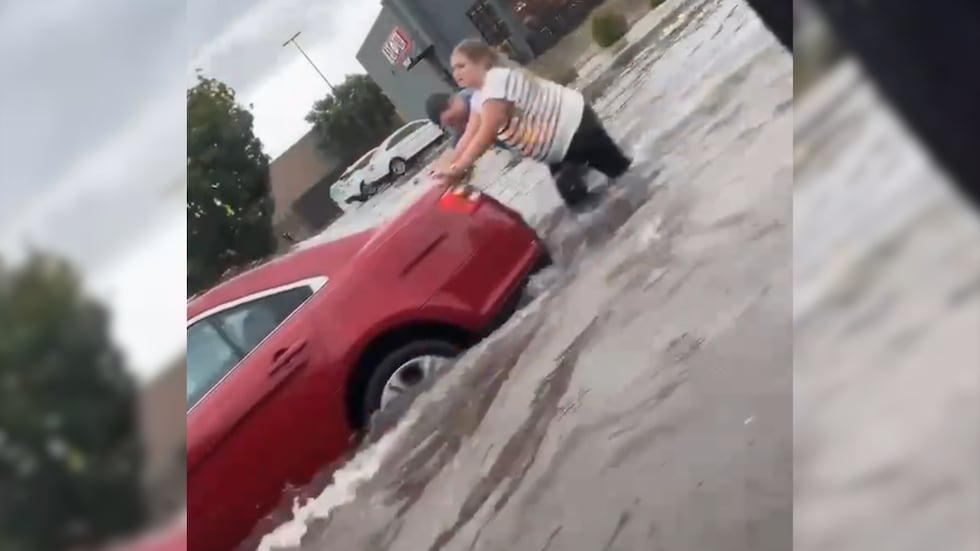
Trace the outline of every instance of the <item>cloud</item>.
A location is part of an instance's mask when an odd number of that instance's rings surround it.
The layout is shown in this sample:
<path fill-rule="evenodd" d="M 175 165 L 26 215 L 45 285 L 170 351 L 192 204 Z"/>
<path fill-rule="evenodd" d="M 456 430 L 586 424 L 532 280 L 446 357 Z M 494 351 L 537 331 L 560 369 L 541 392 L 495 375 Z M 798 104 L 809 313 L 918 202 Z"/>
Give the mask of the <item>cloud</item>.
<path fill-rule="evenodd" d="M 48 188 L 35 193 L 30 202 L 0 225 L 0 251 L 16 260 L 30 247 L 35 247 L 66 256 L 83 270 L 95 267 L 107 257 L 116 256 L 140 237 L 145 221 L 161 209 L 161 198 L 181 186 L 184 180 L 185 139 L 186 133 L 183 124 L 175 125 L 173 121 L 181 121 L 185 111 L 183 96 L 170 96 L 153 102 L 126 128 L 68 167 L 65 176 Z"/>
<path fill-rule="evenodd" d="M 196 56 L 205 46 L 212 43 L 219 37 L 228 33 L 228 29 L 238 21 L 243 15 L 252 11 L 265 0 L 209 0 L 202 2 L 191 2 L 187 4 L 186 26 L 188 30 L 189 59 Z"/>
<path fill-rule="evenodd" d="M 84 15 L 85 9 L 91 4 L 86 0 L 49 0 L 44 2 L 28 5 L 24 3 L 12 3 L 0 4 L 0 30 L 5 38 L 14 42 L 20 42 L 27 40 L 38 33 L 43 33 L 55 30 L 61 30 L 66 20 L 72 20 Z"/>
<path fill-rule="evenodd" d="M 183 193 L 174 193 L 184 181 L 184 76 L 187 60 L 183 4 L 118 0 L 46 0 L 42 2 L 3 2 L 0 8 L 0 110 L 0 153 L 5 173 L 0 193 L 0 255 L 10 262 L 22 257 L 27 244 L 63 255 L 79 268 L 88 286 L 109 304 L 120 345 L 143 369 L 148 352 L 168 334 L 166 328 L 141 326 L 144 321 L 172 320 L 171 307 L 149 306 L 146 300 L 168 301 L 182 310 L 185 292 L 184 255 L 185 246 Z M 163 231 L 160 220 L 170 214 L 169 230 Z M 108 284 L 116 288 L 112 294 L 103 291 Z M 179 318 L 173 329 L 182 333 Z"/>
<path fill-rule="evenodd" d="M 124 130 L 141 110 L 148 108 L 148 99 L 157 97 L 164 91 L 178 92 L 186 60 L 183 30 L 184 7 L 180 4 L 131 2 L 127 0 L 56 0 L 41 2 L 4 2 L 0 18 L 0 77 L 0 120 L 0 151 L 3 156 L 4 185 L 0 192 L 0 220 L 6 220 L 25 203 L 67 180 L 74 165 L 113 134 Z"/>
<path fill-rule="evenodd" d="M 183 209 L 183 197 L 173 196 L 157 218 L 147 223 L 139 247 L 90 273 L 86 283 L 93 295 L 112 306 L 112 332 L 116 342 L 120 343 L 129 366 L 141 381 L 146 381 L 179 357 L 185 348 L 186 290 L 186 224 Z"/>
<path fill-rule="evenodd" d="M 355 0 L 340 0 L 333 2 L 316 2 L 309 0 L 266 0 L 234 19 L 224 32 L 193 53 L 188 70 L 189 77 L 193 79 L 193 73 L 197 68 L 239 90 L 244 90 L 263 79 L 287 59 L 281 44 L 295 32 L 313 27 L 329 33 L 334 31 L 339 22 L 333 16 L 317 21 L 325 7 L 339 4 L 338 8 L 359 1 Z"/>

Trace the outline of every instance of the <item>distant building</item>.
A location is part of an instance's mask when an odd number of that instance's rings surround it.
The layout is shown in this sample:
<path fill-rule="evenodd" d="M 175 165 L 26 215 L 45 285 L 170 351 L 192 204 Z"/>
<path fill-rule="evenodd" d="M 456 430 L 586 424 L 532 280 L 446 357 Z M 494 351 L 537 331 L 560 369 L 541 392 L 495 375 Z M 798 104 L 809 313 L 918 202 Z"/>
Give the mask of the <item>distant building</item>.
<path fill-rule="evenodd" d="M 393 103 L 401 116 L 408 120 L 425 118 L 424 101 L 430 93 L 455 90 L 449 61 L 453 47 L 466 38 L 481 38 L 491 45 L 503 47 L 513 52 L 518 59 L 528 61 L 545 52 L 563 36 L 578 26 L 602 0 L 382 0 L 382 10 L 360 48 L 356 58 Z"/>
<path fill-rule="evenodd" d="M 143 442 L 144 459 L 143 476 L 151 522 L 159 522 L 170 518 L 184 506 L 186 493 L 186 359 L 182 356 L 167 366 L 159 375 L 140 388 L 139 410 L 140 432 Z"/>
<path fill-rule="evenodd" d="M 330 197 L 329 188 L 336 178 L 345 168 L 338 159 L 331 158 L 317 147 L 317 135 L 311 130 L 285 152 L 271 162 L 270 169 L 270 185 L 275 204 L 273 227 L 282 247 L 290 246 L 291 240 L 302 240 L 315 234 L 339 217 L 343 212 Z"/>

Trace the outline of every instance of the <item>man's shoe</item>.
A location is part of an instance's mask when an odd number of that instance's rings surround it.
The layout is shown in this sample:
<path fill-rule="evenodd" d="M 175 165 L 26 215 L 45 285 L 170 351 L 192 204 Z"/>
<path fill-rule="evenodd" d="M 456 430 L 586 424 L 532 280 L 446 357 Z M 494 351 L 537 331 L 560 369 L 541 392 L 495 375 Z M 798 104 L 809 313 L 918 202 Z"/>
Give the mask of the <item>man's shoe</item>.
<path fill-rule="evenodd" d="M 589 190 L 585 177 L 589 169 L 583 165 L 573 165 L 569 164 L 562 167 L 560 171 L 554 175 L 554 180 L 558 193 L 567 206 L 573 208 L 578 204 L 586 200 L 589 195 Z"/>

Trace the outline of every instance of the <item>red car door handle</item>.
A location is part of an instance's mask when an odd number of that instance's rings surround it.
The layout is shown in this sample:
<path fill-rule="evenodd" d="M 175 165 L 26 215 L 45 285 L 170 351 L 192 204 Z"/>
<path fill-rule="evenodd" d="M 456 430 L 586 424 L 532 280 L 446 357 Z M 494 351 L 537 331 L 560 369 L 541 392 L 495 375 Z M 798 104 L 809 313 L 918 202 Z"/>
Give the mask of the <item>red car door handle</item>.
<path fill-rule="evenodd" d="M 271 375 L 283 372 L 290 372 L 300 367 L 306 363 L 307 359 L 306 355 L 307 347 L 307 342 L 304 341 L 279 350 L 274 353 L 272 363 L 269 369 L 269 374 Z"/>

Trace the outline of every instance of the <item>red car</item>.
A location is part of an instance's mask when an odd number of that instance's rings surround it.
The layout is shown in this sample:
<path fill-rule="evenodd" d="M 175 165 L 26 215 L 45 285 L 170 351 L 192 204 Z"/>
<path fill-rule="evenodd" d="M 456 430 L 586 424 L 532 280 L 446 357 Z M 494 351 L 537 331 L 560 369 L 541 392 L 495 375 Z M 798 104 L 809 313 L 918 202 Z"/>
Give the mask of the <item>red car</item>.
<path fill-rule="evenodd" d="M 512 311 L 529 275 L 549 259 L 536 236 L 519 215 L 470 186 L 432 187 L 397 217 L 380 226 L 329 242 L 302 247 L 235 277 L 190 300 L 187 311 L 187 432 L 188 550 L 219 551 L 234 548 L 249 535 L 255 523 L 279 503 L 284 487 L 305 484 L 323 465 L 341 457 L 373 413 L 424 380 L 491 331 Z"/>

